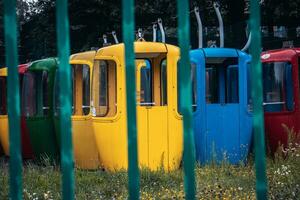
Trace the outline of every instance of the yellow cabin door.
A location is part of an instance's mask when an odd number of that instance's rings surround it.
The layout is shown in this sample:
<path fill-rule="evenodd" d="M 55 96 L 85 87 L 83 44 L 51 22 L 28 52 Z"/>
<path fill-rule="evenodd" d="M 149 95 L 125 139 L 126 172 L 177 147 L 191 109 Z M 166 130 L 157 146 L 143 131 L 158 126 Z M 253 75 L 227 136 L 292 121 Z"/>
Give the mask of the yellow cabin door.
<path fill-rule="evenodd" d="M 142 70 L 145 66 L 145 62 L 141 61 L 136 61 L 136 86 L 137 90 L 136 95 L 137 101 L 136 99 L 137 105 L 137 119 L 138 149 L 138 155 L 139 163 L 140 167 L 148 167 L 149 165 L 149 153 L 148 132 L 148 116 L 146 107 L 142 104 L 144 104 L 144 90 L 141 89 L 141 72 Z"/>
<path fill-rule="evenodd" d="M 72 136 L 74 155 L 75 163 L 76 167 L 83 169 L 96 169 L 100 167 L 99 158 L 99 154 L 97 148 L 91 120 L 90 111 L 90 67 L 85 64 L 72 64 L 73 77 L 73 107 L 74 107 L 72 119 Z"/>
<path fill-rule="evenodd" d="M 149 137 L 149 168 L 155 170 L 161 168 L 168 169 L 169 160 L 168 137 L 168 117 L 167 94 L 167 87 L 166 80 L 167 82 L 166 60 L 154 59 L 152 61 L 151 75 L 152 73 L 152 103 L 147 108 L 148 115 Z"/>
<path fill-rule="evenodd" d="M 168 170 L 168 137 L 167 106 L 163 106 L 161 96 L 160 94 L 161 90 L 161 85 L 160 68 L 152 67 L 150 61 L 146 60 L 136 60 L 137 101 L 137 113 L 138 135 L 138 140 L 139 160 L 140 166 L 146 166 L 152 170 L 156 170 L 162 167 Z"/>
<path fill-rule="evenodd" d="M 148 107 L 147 112 L 148 112 L 149 140 L 149 168 L 155 170 L 161 167 L 164 167 L 164 169 L 168 169 L 169 156 L 168 147 L 168 130 L 167 126 L 168 122 L 167 117 L 167 107 L 165 106 L 151 106 L 153 107 Z"/>

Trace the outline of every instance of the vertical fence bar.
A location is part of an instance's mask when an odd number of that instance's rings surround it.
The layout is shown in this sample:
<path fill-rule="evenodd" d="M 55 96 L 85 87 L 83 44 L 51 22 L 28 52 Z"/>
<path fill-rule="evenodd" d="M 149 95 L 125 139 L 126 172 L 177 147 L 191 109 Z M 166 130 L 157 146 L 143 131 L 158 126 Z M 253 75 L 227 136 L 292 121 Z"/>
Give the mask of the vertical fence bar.
<path fill-rule="evenodd" d="M 61 150 L 61 159 L 62 181 L 62 193 L 63 199 L 68 200 L 74 199 L 74 165 L 73 152 L 71 130 L 71 78 L 69 61 L 70 51 L 69 31 L 68 8 L 68 0 L 56 0 L 56 18 L 57 40 L 57 45 L 59 64 L 58 71 L 59 80 L 64 80 L 60 82 L 60 104 L 61 102 L 60 116 Z"/>
<path fill-rule="evenodd" d="M 8 107 L 9 129 L 9 134 L 10 170 L 10 199 L 15 200 L 22 199 L 22 160 L 21 153 L 20 130 L 20 102 L 19 89 L 18 64 L 17 37 L 16 5 L 16 0 L 4 0 L 4 19 L 5 41 L 5 45 L 6 63 L 8 70 L 8 80 L 7 97 Z"/>
<path fill-rule="evenodd" d="M 135 70 L 135 66 L 134 57 L 135 59 L 134 50 L 134 29 L 135 25 L 134 16 L 134 0 L 122 0 L 122 24 L 123 38 L 125 46 L 125 59 L 126 85 L 127 119 L 128 146 L 128 179 L 129 199 L 133 200 L 134 198 L 135 200 L 139 199 L 139 173 L 138 162 L 137 141 L 136 118 L 136 91 Z"/>
<path fill-rule="evenodd" d="M 251 0 L 250 11 L 250 25 L 252 36 L 252 41 L 250 47 L 250 52 L 252 56 L 251 72 L 251 76 L 256 80 L 251 82 L 251 86 L 252 90 L 251 93 L 253 101 L 253 116 L 254 138 L 255 166 L 256 170 L 256 193 L 257 199 L 262 200 L 267 199 L 267 189 L 266 166 L 265 144 L 264 125 L 264 119 L 263 110 L 262 103 L 263 105 L 262 90 L 262 68 L 260 59 L 261 49 L 261 42 L 260 19 L 260 9 L 259 0 Z"/>
<path fill-rule="evenodd" d="M 195 199 L 195 194 L 196 190 L 195 183 L 195 170 L 194 172 L 195 164 L 195 152 L 193 131 L 192 120 L 192 99 L 191 74 L 191 68 L 189 56 L 190 44 L 190 34 L 189 11 L 189 0 L 177 0 L 178 24 L 178 29 L 179 45 L 181 54 L 181 58 L 179 63 L 180 71 L 180 78 L 179 82 L 180 88 L 180 102 L 183 102 L 181 107 L 183 118 L 184 140 L 184 147 L 183 164 L 184 176 L 185 198 L 190 200 L 191 199 Z"/>

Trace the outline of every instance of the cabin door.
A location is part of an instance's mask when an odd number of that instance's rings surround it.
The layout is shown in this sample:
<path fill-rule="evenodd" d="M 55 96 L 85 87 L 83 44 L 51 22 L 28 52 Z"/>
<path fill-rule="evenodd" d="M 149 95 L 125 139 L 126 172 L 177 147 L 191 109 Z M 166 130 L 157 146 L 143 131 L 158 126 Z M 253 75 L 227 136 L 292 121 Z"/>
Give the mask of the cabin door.
<path fill-rule="evenodd" d="M 265 118 L 265 127 L 269 146 L 271 151 L 275 152 L 277 148 L 279 143 L 283 144 L 287 144 L 288 140 L 287 134 L 285 134 L 285 129 L 283 128 L 283 124 L 290 128 L 295 127 L 296 122 L 294 118 L 294 89 L 292 64 L 288 62 L 281 62 L 271 62 L 263 63 L 263 88 L 264 112 L 266 113 Z"/>
<path fill-rule="evenodd" d="M 239 133 L 240 129 L 239 106 L 239 73 L 237 59 L 233 58 L 212 59 L 208 58 L 206 59 L 205 78 L 206 101 L 205 105 L 206 115 L 206 161 L 217 161 L 217 162 L 239 156 L 240 152 L 239 147 Z"/>
<path fill-rule="evenodd" d="M 167 127 L 167 104 L 166 97 L 167 99 L 166 84 L 166 62 L 164 61 L 158 63 L 156 59 L 137 59 L 136 63 L 137 99 L 137 112 L 138 134 L 138 138 L 139 160 L 140 164 L 148 167 L 151 169 L 156 169 L 168 162 L 167 141 L 168 136 Z"/>

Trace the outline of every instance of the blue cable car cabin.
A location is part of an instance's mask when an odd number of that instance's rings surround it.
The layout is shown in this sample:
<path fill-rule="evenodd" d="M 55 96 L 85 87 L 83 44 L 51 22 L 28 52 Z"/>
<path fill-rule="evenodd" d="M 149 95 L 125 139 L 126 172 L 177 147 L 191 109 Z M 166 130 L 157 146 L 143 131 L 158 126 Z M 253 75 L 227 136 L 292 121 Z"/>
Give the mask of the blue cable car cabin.
<path fill-rule="evenodd" d="M 195 138 L 196 158 L 202 164 L 213 162 L 221 163 L 225 161 L 231 164 L 237 164 L 246 161 L 252 138 L 252 117 L 250 91 L 248 86 L 249 82 L 249 68 L 251 59 L 250 55 L 236 49 L 220 48 L 202 48 L 190 51 L 192 84 L 194 131 Z"/>

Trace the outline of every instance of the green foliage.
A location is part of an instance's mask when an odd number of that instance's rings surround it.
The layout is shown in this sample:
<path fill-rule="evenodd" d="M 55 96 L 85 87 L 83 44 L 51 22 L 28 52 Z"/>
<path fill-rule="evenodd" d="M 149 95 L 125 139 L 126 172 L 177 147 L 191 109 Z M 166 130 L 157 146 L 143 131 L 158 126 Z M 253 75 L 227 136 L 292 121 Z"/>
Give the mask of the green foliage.
<path fill-rule="evenodd" d="M 120 41 L 122 41 L 121 28 L 121 0 L 89 0 L 85 1 L 79 0 L 69 0 L 69 11 L 71 42 L 71 52 L 76 53 L 82 51 L 88 50 L 93 47 L 102 47 L 102 34 L 111 33 L 112 29 L 116 31 Z M 20 42 L 19 46 L 20 62 L 25 62 L 48 57 L 56 56 L 55 4 L 54 0 L 43 0 L 33 1 L 17 0 L 18 5 L 17 12 L 19 18 Z M 152 40 L 152 31 L 151 24 L 159 18 L 162 18 L 166 29 L 167 37 L 167 43 L 177 44 L 177 13 L 175 1 L 171 0 L 140 0 L 135 2 L 136 28 L 144 28 L 146 40 Z M 293 39 L 296 46 L 300 41 L 296 37 L 295 27 L 299 26 L 300 14 L 300 0 L 264 0 L 262 3 L 262 25 L 268 26 L 268 30 L 271 36 L 273 32 L 273 25 L 286 25 L 291 31 L 288 32 L 289 38 Z M 248 0 L 241 0 L 237 1 L 227 0 L 219 0 L 224 21 L 225 27 L 225 46 L 228 47 L 240 48 L 244 46 L 246 39 L 245 29 L 248 16 Z M 199 6 L 203 25 L 206 27 L 218 27 L 218 22 L 213 7 L 213 0 L 190 0 L 191 10 L 195 5 Z M 2 1 L 0 1 L 0 67 L 4 65 L 3 28 L 2 24 L 3 20 L 3 11 Z M 191 12 L 191 44 L 193 48 L 197 48 L 197 25 L 195 17 Z M 211 40 L 218 41 L 218 32 L 216 28 L 213 29 L 209 28 L 204 36 L 204 44 Z M 277 38 L 275 43 L 273 36 L 266 39 L 263 44 L 267 47 L 281 47 L 281 40 Z M 108 34 L 109 41 L 113 43 L 112 35 Z"/>

